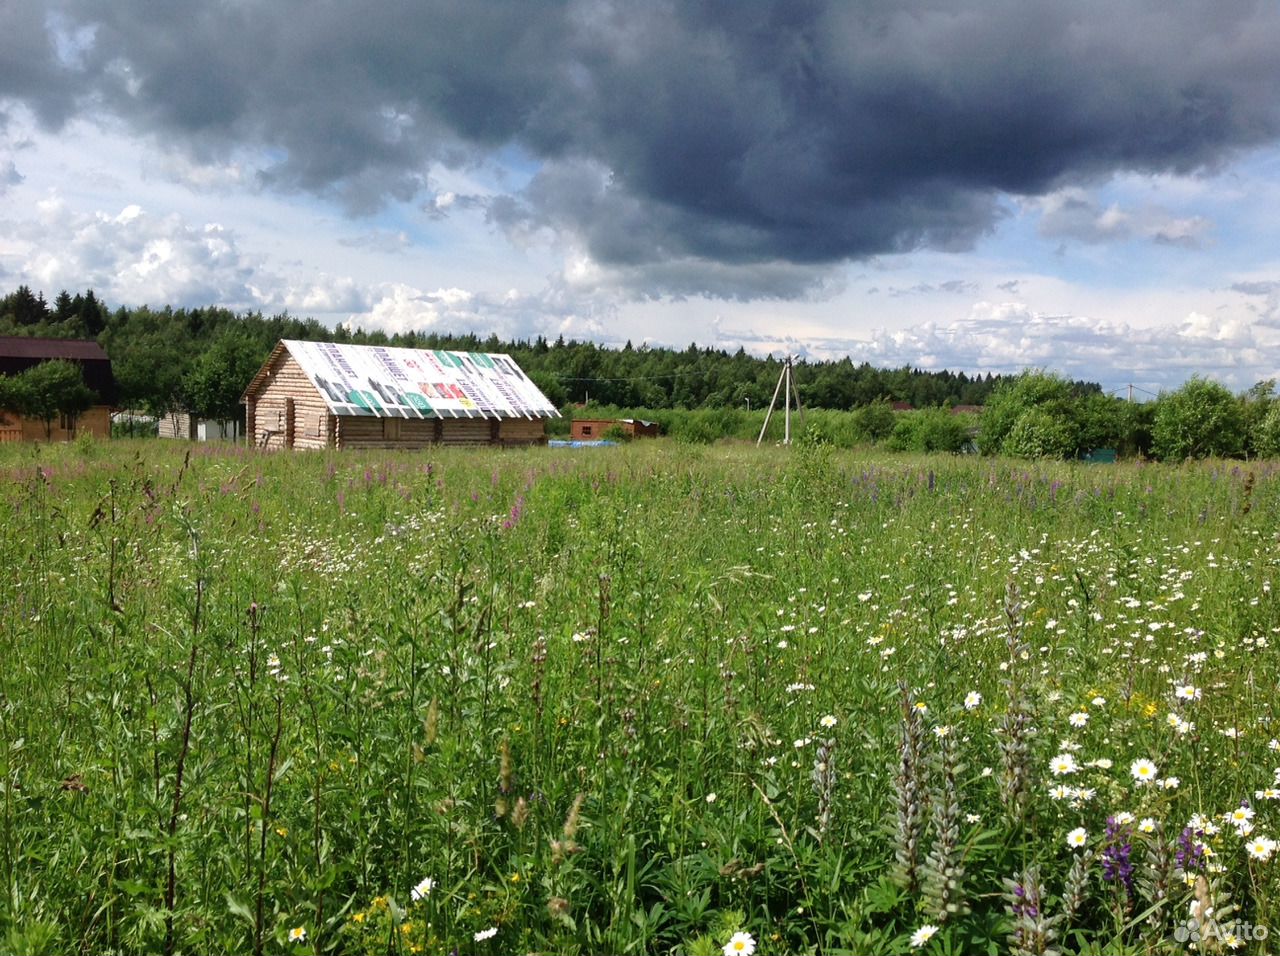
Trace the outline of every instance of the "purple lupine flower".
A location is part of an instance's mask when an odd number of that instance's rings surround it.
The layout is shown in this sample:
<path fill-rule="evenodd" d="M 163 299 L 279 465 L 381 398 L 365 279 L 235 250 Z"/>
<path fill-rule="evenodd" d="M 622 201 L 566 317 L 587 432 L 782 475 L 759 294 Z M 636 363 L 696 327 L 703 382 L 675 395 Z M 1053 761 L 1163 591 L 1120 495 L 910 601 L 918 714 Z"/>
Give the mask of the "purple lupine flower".
<path fill-rule="evenodd" d="M 1039 916 L 1038 907 L 1035 900 L 1028 900 L 1025 887 L 1021 884 L 1015 884 L 1013 891 L 1015 896 L 1022 902 L 1014 903 L 1011 908 L 1012 914 L 1016 917 L 1025 917 L 1033 919 Z"/>
<path fill-rule="evenodd" d="M 1102 874 L 1105 881 L 1121 883 L 1130 895 L 1133 891 L 1133 866 L 1130 858 L 1132 849 L 1130 827 L 1120 823 L 1112 816 L 1107 819 L 1102 856 Z"/>
<path fill-rule="evenodd" d="M 1175 857 L 1177 866 L 1185 871 L 1203 869 L 1204 863 L 1205 850 L 1199 839 L 1203 836 L 1203 831 L 1189 826 L 1184 828 L 1179 836 Z"/>

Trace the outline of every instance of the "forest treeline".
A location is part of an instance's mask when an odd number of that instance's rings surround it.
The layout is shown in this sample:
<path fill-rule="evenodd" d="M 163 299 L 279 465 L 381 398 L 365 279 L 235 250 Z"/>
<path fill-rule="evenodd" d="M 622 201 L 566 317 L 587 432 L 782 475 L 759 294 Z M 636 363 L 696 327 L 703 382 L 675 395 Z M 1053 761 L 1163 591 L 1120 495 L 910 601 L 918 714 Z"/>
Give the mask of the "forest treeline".
<path fill-rule="evenodd" d="M 0 334 L 96 339 L 111 358 L 121 407 L 161 415 L 184 410 L 204 419 L 244 421 L 240 395 L 280 338 L 511 354 L 558 408 L 590 401 L 593 416 L 654 418 L 677 440 L 707 442 L 726 437 L 752 438 L 763 425 L 764 411 L 777 387 L 784 359 L 706 348 L 601 347 L 591 342 L 557 340 L 505 341 L 494 335 L 396 334 L 330 328 L 316 321 L 287 315 L 238 314 L 225 308 L 109 308 L 92 293 L 59 293 L 52 303 L 23 286 L 0 299 Z M 1006 376 L 875 368 L 847 360 L 797 363 L 794 380 L 810 419 L 800 426 L 804 438 L 846 446 L 875 442 L 891 449 L 927 452 L 977 451 L 1026 458 L 1078 458 L 1100 449 L 1170 461 L 1204 457 L 1280 457 L 1280 404 L 1274 380 L 1263 381 L 1237 396 L 1219 384 L 1197 377 L 1147 403 L 1130 403 L 1104 393 L 1096 383 L 1073 381 L 1040 369 Z M 48 422 L 55 413 L 74 414 L 86 405 L 68 369 L 48 368 L 2 383 L 0 400 Z M 947 406 L 983 406 L 982 416 L 951 414 Z M 568 431 L 567 418 L 549 424 L 555 435 Z M 895 413 L 893 402 L 908 402 L 916 411 Z"/>
<path fill-rule="evenodd" d="M 564 338 L 505 341 L 494 335 L 398 334 L 328 327 L 312 319 L 283 314 L 239 313 L 223 308 L 119 307 L 113 310 L 93 294 L 60 292 L 51 303 L 25 285 L 0 299 L 0 334 L 96 339 L 111 358 L 122 406 L 159 414 L 186 410 L 206 418 L 226 420 L 240 417 L 239 396 L 278 340 L 284 338 L 511 354 L 556 406 L 587 402 L 623 407 L 657 409 L 729 408 L 756 409 L 768 404 L 778 383 L 783 359 L 691 345 L 683 350 L 627 344 L 619 349 Z M 909 368 L 883 369 L 845 359 L 837 361 L 799 361 L 794 378 L 802 401 L 810 407 L 840 410 L 859 408 L 881 400 L 909 403 L 916 408 L 984 404 L 1001 377 Z M 1101 392 L 1097 383 L 1076 382 L 1072 386 L 1082 394 Z"/>

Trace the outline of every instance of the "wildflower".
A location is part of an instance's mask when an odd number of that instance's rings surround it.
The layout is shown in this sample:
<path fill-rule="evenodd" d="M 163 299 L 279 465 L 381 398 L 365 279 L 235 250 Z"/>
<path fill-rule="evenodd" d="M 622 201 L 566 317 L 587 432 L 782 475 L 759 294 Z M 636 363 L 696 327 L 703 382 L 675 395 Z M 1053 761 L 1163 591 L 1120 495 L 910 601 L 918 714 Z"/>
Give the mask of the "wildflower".
<path fill-rule="evenodd" d="M 915 710 L 923 714 L 928 711 L 928 706 L 925 702 L 921 701 L 916 701 L 914 705 Z"/>
<path fill-rule="evenodd" d="M 486 929 L 478 931 L 473 935 L 474 941 L 481 942 L 492 938 L 497 934 L 498 929 L 495 925 Z"/>
<path fill-rule="evenodd" d="M 1054 775 L 1059 776 L 1076 772 L 1079 769 L 1075 759 L 1071 754 L 1064 753 L 1058 755 L 1051 761 L 1050 768 Z"/>
<path fill-rule="evenodd" d="M 1249 824 L 1254 815 L 1253 808 L 1243 805 L 1223 815 L 1226 821 L 1237 827 Z"/>
<path fill-rule="evenodd" d="M 941 738 L 945 737 L 950 734 L 952 729 L 950 725 L 939 725 L 934 727 L 932 731 L 936 738 Z"/>
<path fill-rule="evenodd" d="M 964 706 L 966 710 L 971 710 L 975 709 L 981 705 L 983 699 L 981 693 L 974 691 L 970 691 L 966 696 L 964 700 Z"/>
<path fill-rule="evenodd" d="M 1079 728 L 1083 728 L 1088 723 L 1089 717 L 1088 713 L 1083 711 L 1071 713 L 1068 718 L 1069 723 L 1074 727 Z"/>
<path fill-rule="evenodd" d="M 1132 823 L 1135 818 L 1133 814 L 1128 812 L 1123 811 L 1115 814 L 1114 817 L 1116 824 L 1122 826 Z"/>
<path fill-rule="evenodd" d="M 1108 770 L 1112 768 L 1113 762 L 1108 758 L 1098 758 L 1088 762 L 1088 766 L 1095 767 L 1099 769 Z"/>
<path fill-rule="evenodd" d="M 1156 782 L 1158 786 L 1163 789 L 1177 789 L 1180 784 L 1180 778 L 1175 776 L 1162 779 Z"/>
<path fill-rule="evenodd" d="M 1144 758 L 1133 761 L 1130 768 L 1130 771 L 1135 780 L 1140 784 L 1145 784 L 1151 782 L 1156 779 L 1157 773 L 1157 767 L 1153 762 Z"/>
<path fill-rule="evenodd" d="M 1265 861 L 1269 859 L 1275 851 L 1277 844 L 1276 840 L 1263 836 L 1257 836 L 1246 844 L 1246 849 L 1250 857 L 1261 861 Z"/>
<path fill-rule="evenodd" d="M 1072 795 L 1073 789 L 1065 785 L 1060 784 L 1054 786 L 1049 789 L 1049 794 L 1050 798 L 1056 801 L 1066 799 Z"/>
<path fill-rule="evenodd" d="M 838 721 L 836 717 L 832 715 L 826 715 L 819 720 L 821 727 L 829 729 L 835 727 Z"/>
<path fill-rule="evenodd" d="M 1138 831 L 1145 833 L 1153 833 L 1156 828 L 1156 823 L 1154 819 L 1150 817 L 1145 817 L 1140 820 L 1138 824 Z"/>
<path fill-rule="evenodd" d="M 910 945 L 914 948 L 920 948 L 938 932 L 939 927 L 932 924 L 925 924 L 915 931 L 910 938 Z"/>
<path fill-rule="evenodd" d="M 305 942 L 307 935 L 306 927 L 299 926 L 290 929 L 288 935 L 289 942 Z"/>
<path fill-rule="evenodd" d="M 722 949 L 724 956 L 752 956 L 757 945 L 751 934 L 743 931 L 735 932 Z"/>
<path fill-rule="evenodd" d="M 1088 836 L 1086 829 L 1082 827 L 1078 827 L 1068 833 L 1066 839 L 1068 846 L 1074 849 L 1082 847 L 1086 845 Z"/>
<path fill-rule="evenodd" d="M 717 798 L 717 794 L 713 792 L 706 794 L 705 800 L 707 804 L 711 804 L 715 802 Z"/>
<path fill-rule="evenodd" d="M 1100 696 L 1095 696 L 1091 702 L 1094 706 L 1099 707 L 1105 706 L 1106 702 L 1106 699 Z"/>
<path fill-rule="evenodd" d="M 1184 828 L 1179 837 L 1175 857 L 1177 866 L 1189 874 L 1192 870 L 1202 868 L 1208 854 L 1209 848 L 1198 840 L 1203 831 L 1195 827 L 1193 818 L 1193 825 Z"/>
<path fill-rule="evenodd" d="M 1192 685 L 1175 685 L 1175 696 L 1180 699 L 1185 700 L 1200 700 L 1202 695 L 1201 689 Z"/>
<path fill-rule="evenodd" d="M 1127 826 L 1119 821 L 1118 817 L 1114 816 L 1108 819 L 1104 839 L 1105 847 L 1102 854 L 1102 875 L 1104 880 L 1118 883 L 1124 887 L 1127 893 L 1133 893 L 1133 867 L 1130 857 L 1132 847 Z"/>
<path fill-rule="evenodd" d="M 430 877 L 426 877 L 411 890 L 411 899 L 414 901 L 419 901 L 426 898 L 435 886 L 437 882 Z"/>

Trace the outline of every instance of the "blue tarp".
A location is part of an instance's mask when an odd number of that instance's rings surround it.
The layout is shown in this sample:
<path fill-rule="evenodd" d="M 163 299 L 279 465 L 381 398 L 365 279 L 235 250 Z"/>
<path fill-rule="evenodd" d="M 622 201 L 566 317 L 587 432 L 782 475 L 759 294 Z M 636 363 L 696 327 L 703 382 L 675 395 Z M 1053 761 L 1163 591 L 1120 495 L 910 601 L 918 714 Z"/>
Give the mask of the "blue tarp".
<path fill-rule="evenodd" d="M 548 447 L 571 448 L 581 448 L 614 446 L 619 443 L 607 440 L 581 441 L 583 440 L 548 440 Z"/>

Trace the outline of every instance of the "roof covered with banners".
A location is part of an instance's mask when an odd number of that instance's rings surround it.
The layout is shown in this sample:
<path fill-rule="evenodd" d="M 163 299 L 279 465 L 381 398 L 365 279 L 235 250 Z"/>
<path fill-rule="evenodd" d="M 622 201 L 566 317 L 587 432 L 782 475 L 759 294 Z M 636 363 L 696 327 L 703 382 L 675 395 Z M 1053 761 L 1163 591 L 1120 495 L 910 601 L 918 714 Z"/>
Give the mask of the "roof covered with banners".
<path fill-rule="evenodd" d="M 503 354 L 414 349 L 292 340 L 281 340 L 241 397 L 248 402 L 263 388 L 280 356 L 286 351 L 297 363 L 331 410 L 335 415 L 411 418 L 557 418 L 560 414 L 510 356 Z"/>

